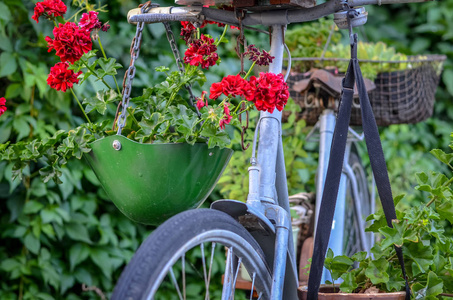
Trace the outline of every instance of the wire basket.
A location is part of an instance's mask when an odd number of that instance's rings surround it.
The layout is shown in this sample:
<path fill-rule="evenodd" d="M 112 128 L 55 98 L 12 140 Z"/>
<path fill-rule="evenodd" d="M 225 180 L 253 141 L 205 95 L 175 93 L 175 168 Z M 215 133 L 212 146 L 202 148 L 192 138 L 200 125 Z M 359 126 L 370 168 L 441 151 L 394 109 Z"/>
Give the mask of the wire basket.
<path fill-rule="evenodd" d="M 374 80 L 376 88 L 368 93 L 376 120 L 378 126 L 388 126 L 392 124 L 398 124 L 417 123 L 425 120 L 432 115 L 436 89 L 438 85 L 443 63 L 447 57 L 443 55 L 428 55 L 426 56 L 410 56 L 406 61 L 383 61 L 361 60 L 360 64 L 363 69 L 366 64 L 378 70 L 391 68 L 398 71 L 386 72 L 379 72 Z M 328 108 L 337 111 L 339 99 L 328 96 L 318 89 L 312 88 L 300 94 L 291 88 L 296 82 L 308 78 L 310 73 L 291 73 L 287 81 L 290 91 L 290 95 L 302 109 L 298 117 L 306 120 L 308 125 L 314 125 L 324 109 Z M 313 67 L 321 68 L 336 67 L 340 64 L 346 64 L 350 59 L 333 58 L 293 58 L 293 60 L 310 62 Z M 361 125 L 360 100 L 355 98 L 353 104 L 350 125 Z"/>

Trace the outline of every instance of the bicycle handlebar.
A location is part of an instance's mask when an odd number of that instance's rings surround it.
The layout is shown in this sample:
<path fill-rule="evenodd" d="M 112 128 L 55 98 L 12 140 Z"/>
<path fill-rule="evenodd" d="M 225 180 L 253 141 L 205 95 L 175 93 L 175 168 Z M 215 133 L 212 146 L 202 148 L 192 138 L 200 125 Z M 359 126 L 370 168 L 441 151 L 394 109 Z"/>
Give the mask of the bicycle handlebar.
<path fill-rule="evenodd" d="M 257 25 L 263 25 L 267 26 L 276 25 L 286 25 L 292 23 L 301 23 L 315 20 L 328 15 L 344 10 L 348 7 L 353 7 L 370 5 L 428 2 L 434 0 L 331 0 L 311 8 L 286 9 L 267 11 L 255 11 L 251 13 L 246 13 L 242 21 L 242 25 L 248 26 Z M 143 14 L 140 9 L 134 9 L 128 12 L 128 22 L 133 24 L 139 22 L 152 23 L 170 21 L 184 21 L 201 22 L 205 19 L 210 21 L 214 21 L 238 27 L 239 23 L 235 12 L 199 6 L 195 6 L 172 7 L 159 7 L 151 8 L 147 13 Z"/>

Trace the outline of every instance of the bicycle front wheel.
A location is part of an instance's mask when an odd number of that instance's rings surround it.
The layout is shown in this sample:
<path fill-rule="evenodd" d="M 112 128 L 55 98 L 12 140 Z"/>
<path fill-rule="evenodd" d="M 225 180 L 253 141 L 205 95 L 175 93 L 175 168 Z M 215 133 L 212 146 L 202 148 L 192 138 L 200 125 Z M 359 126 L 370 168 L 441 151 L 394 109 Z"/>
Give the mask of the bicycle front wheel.
<path fill-rule="evenodd" d="M 222 212 L 208 209 L 198 209 L 184 212 L 175 216 L 164 223 L 150 235 L 140 247 L 121 275 L 112 296 L 113 300 L 123 300 L 154 299 L 158 300 L 177 299 L 252 299 L 253 293 L 257 299 L 269 299 L 272 279 L 261 248 L 246 229 L 230 216 Z M 245 291 L 235 291 L 238 281 L 240 264 L 246 269 L 252 279 L 247 288 L 252 291 L 250 297 L 245 295 Z"/>

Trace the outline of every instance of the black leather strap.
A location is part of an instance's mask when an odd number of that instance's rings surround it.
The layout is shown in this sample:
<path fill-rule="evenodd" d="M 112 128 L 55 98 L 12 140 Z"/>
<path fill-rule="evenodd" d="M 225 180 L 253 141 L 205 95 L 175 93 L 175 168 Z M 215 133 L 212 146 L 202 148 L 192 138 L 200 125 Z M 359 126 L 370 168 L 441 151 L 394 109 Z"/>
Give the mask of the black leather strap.
<path fill-rule="evenodd" d="M 313 255 L 308 284 L 307 300 L 317 300 L 318 292 L 330 235 L 344 158 L 346 144 L 353 97 L 354 82 L 357 84 L 361 106 L 362 122 L 367 147 L 373 172 L 386 219 L 389 227 L 393 227 L 392 220 L 396 219 L 396 215 L 388 173 L 377 126 L 364 83 L 363 78 L 357 58 L 357 35 L 354 34 L 354 42 L 351 46 L 351 58 L 346 75 L 343 81 L 343 88 L 332 143 L 329 162 L 316 230 Z M 406 300 L 410 300 L 410 289 L 407 280 L 401 248 L 395 246 L 396 251 L 406 283 Z"/>

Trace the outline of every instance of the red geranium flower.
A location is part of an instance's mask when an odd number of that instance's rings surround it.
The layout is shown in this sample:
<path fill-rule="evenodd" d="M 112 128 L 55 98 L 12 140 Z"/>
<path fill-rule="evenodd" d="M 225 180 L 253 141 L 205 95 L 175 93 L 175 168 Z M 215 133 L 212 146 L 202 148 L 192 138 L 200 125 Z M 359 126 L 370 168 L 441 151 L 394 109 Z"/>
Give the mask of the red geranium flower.
<path fill-rule="evenodd" d="M 229 75 L 223 78 L 222 80 L 223 88 L 223 92 L 226 96 L 230 96 L 234 97 L 236 96 L 240 96 L 244 94 L 244 88 L 247 84 L 247 81 L 244 79 L 238 74 L 236 75 Z"/>
<path fill-rule="evenodd" d="M 68 63 L 64 62 L 59 62 L 53 67 L 51 67 L 49 76 L 48 77 L 47 82 L 50 87 L 56 90 L 65 92 L 68 88 L 72 88 L 74 83 L 78 83 L 79 81 L 78 76 L 83 72 L 74 73 L 74 70 L 68 70 Z"/>
<path fill-rule="evenodd" d="M 208 106 L 208 101 L 209 100 L 205 99 L 205 95 L 208 93 L 205 91 L 203 91 L 201 97 L 197 98 L 197 100 L 196 105 L 199 110 L 203 107 L 206 106 Z"/>
<path fill-rule="evenodd" d="M 55 19 L 56 17 L 64 15 L 66 13 L 67 9 L 66 5 L 60 0 L 45 0 L 37 3 L 34 9 L 34 14 L 32 17 L 38 24 L 39 22 L 39 17 L 43 15 L 47 18 L 50 19 Z"/>
<path fill-rule="evenodd" d="M 0 100 L 0 116 L 4 114 L 7 109 L 6 105 L 5 107 L 6 103 L 6 99 L 3 97 L 1 97 Z"/>
<path fill-rule="evenodd" d="M 248 55 L 250 60 L 255 62 L 257 65 L 262 66 L 266 66 L 270 64 L 273 60 L 275 57 L 272 56 L 267 52 L 265 50 L 259 51 L 260 50 L 254 46 L 256 45 L 250 45 L 247 47 L 247 51 L 243 54 L 247 57 Z"/>
<path fill-rule="evenodd" d="M 204 35 L 201 35 L 201 38 L 196 40 L 190 44 L 190 47 L 186 50 L 184 58 L 184 62 L 192 65 L 197 66 L 201 65 L 202 68 L 207 69 L 211 66 L 215 65 L 218 59 L 218 56 L 216 52 L 217 47 L 214 43 L 214 39 Z"/>
<path fill-rule="evenodd" d="M 196 28 L 195 27 L 191 22 L 185 21 L 181 21 L 182 28 L 181 31 L 180 35 L 184 41 L 188 44 L 191 42 L 193 36 L 193 32 L 194 32 Z"/>
<path fill-rule="evenodd" d="M 282 74 L 266 73 L 260 73 L 260 77 L 258 79 L 252 78 L 249 84 L 249 88 L 254 91 L 253 95 L 251 94 L 246 97 L 247 100 L 254 102 L 256 108 L 261 111 L 267 111 L 272 113 L 276 107 L 278 111 L 282 111 L 287 102 L 289 96 L 288 87 L 285 82 Z"/>
<path fill-rule="evenodd" d="M 51 39 L 49 36 L 44 39 L 48 42 L 49 52 L 55 48 L 56 55 L 60 57 L 61 61 L 64 62 L 69 61 L 71 64 L 80 59 L 83 54 L 89 52 L 92 48 L 92 43 L 89 32 L 85 30 L 78 27 L 74 22 L 68 22 L 64 24 L 59 24 L 59 26 L 54 28 L 53 32 L 55 39 Z"/>
<path fill-rule="evenodd" d="M 92 11 L 90 11 L 90 12 L 82 14 L 82 16 L 79 22 L 78 26 L 82 29 L 86 30 L 90 32 L 95 28 L 101 28 L 103 24 L 99 21 L 98 16 L 98 12 Z"/>
<path fill-rule="evenodd" d="M 210 88 L 210 99 L 214 99 L 214 100 L 218 98 L 223 92 L 223 87 L 222 82 L 217 82 L 219 83 L 213 83 Z"/>
<path fill-rule="evenodd" d="M 245 94 L 248 84 L 246 80 L 242 78 L 239 74 L 236 75 L 229 75 L 223 78 L 220 83 L 213 83 L 210 89 L 211 94 L 210 95 L 210 99 L 217 99 L 222 93 L 226 96 L 232 96 L 230 97 L 241 96 Z"/>
<path fill-rule="evenodd" d="M 223 116 L 220 120 L 219 122 L 219 126 L 221 129 L 225 129 L 225 125 L 230 123 L 232 118 L 231 114 L 230 116 L 229 104 L 230 103 L 226 102 L 224 104 L 224 112 Z"/>

